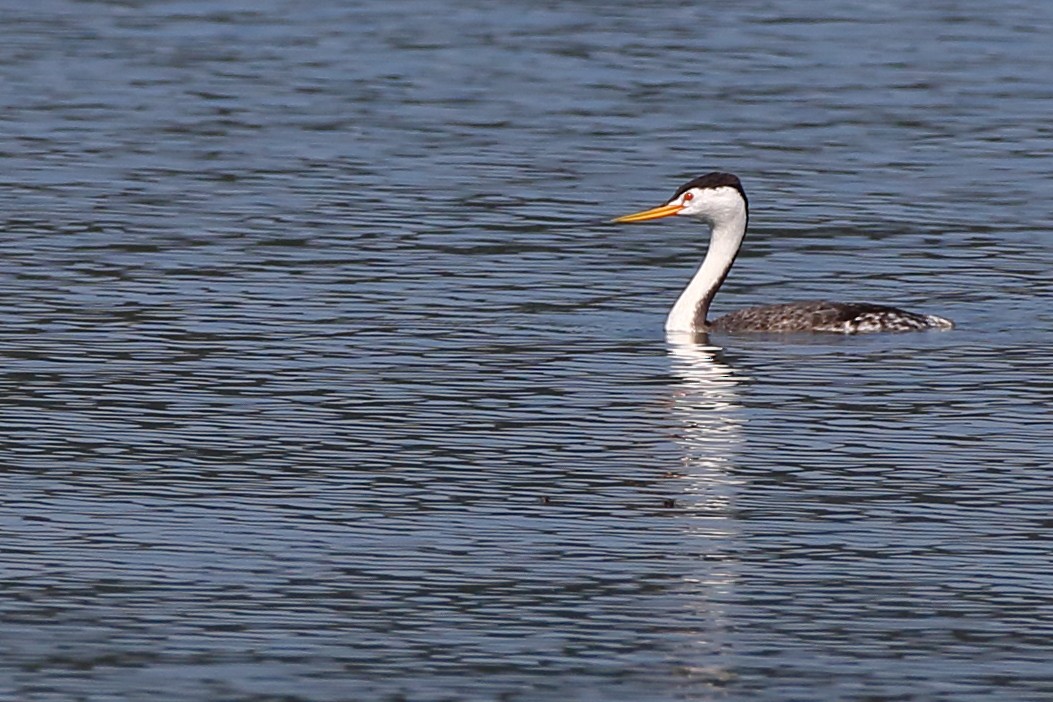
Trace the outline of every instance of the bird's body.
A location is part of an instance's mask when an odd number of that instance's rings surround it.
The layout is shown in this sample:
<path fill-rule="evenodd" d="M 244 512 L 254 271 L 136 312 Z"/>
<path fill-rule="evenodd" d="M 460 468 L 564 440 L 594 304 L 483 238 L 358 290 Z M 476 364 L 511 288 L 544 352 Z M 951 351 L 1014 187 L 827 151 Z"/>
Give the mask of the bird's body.
<path fill-rule="evenodd" d="M 868 303 L 842 303 L 826 301 L 804 301 L 791 303 L 751 307 L 724 315 L 709 324 L 712 331 L 740 332 L 759 331 L 776 333 L 795 332 L 828 332 L 849 334 L 882 331 L 913 331 L 938 328 L 949 329 L 954 325 L 948 320 L 939 317 L 908 312 L 895 307 Z"/>
<path fill-rule="evenodd" d="M 867 303 L 845 303 L 822 301 L 811 301 L 753 307 L 731 313 L 709 322 L 708 311 L 713 298 L 726 277 L 738 253 L 748 225 L 748 201 L 738 177 L 727 173 L 712 173 L 696 178 L 682 186 L 666 204 L 649 210 L 617 218 L 615 222 L 638 222 L 675 215 L 696 216 L 711 227 L 710 245 L 703 262 L 672 308 L 666 322 L 666 330 L 673 332 L 826 332 L 850 334 L 883 331 L 907 331 L 953 328 L 952 321 L 937 316 L 913 313 L 889 306 Z"/>

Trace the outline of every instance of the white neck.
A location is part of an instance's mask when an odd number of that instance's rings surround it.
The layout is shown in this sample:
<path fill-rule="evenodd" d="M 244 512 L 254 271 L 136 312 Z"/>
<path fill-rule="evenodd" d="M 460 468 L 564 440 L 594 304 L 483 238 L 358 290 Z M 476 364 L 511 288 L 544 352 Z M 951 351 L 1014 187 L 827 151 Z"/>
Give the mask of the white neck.
<path fill-rule="evenodd" d="M 711 301 L 731 268 L 745 235 L 748 217 L 745 207 L 738 207 L 716 221 L 710 221 L 711 233 L 708 251 L 701 265 L 670 311 L 665 324 L 666 331 L 703 332 L 708 329 L 707 315 Z"/>

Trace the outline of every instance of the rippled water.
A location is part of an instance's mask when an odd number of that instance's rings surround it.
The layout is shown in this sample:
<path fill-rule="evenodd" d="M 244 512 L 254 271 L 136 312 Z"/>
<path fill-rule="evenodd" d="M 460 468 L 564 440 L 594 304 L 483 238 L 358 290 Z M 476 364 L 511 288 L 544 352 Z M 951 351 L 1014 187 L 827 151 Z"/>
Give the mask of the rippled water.
<path fill-rule="evenodd" d="M 20 700 L 673 699 L 826 700 L 1039 700 L 1053 696 L 1053 502 L 1052 221 L 1048 203 L 1053 104 L 1052 11 L 1040 3 L 557 3 L 498 6 L 466 0 L 369 3 L 45 2 L 5 10 L 0 24 L 1 190 L 0 307 L 0 527 L 0 697 Z M 660 203 L 686 178 L 718 167 L 740 174 L 751 197 L 751 234 L 713 311 L 817 296 L 885 302 L 954 318 L 954 332 L 864 337 L 663 337 L 664 314 L 705 248 L 705 232 L 688 221 L 612 227 L 608 217 Z"/>

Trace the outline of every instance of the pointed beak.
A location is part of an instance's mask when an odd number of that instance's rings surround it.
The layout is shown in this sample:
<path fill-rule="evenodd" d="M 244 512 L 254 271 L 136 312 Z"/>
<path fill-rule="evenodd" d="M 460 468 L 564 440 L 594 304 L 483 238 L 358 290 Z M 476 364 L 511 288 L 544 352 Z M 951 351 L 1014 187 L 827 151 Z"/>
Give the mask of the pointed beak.
<path fill-rule="evenodd" d="M 630 223 L 647 221 L 666 217 L 676 215 L 683 209 L 683 205 L 679 204 L 667 204 L 661 206 L 639 212 L 618 217 L 612 220 L 612 222 L 621 223 Z"/>

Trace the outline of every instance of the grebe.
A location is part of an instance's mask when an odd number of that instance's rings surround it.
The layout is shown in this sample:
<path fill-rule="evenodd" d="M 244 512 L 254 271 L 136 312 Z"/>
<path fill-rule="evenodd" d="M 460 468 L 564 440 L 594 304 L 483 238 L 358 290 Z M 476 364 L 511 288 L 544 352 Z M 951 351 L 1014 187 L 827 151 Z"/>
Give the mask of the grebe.
<path fill-rule="evenodd" d="M 694 216 L 711 227 L 709 248 L 701 265 L 670 311 L 665 327 L 668 332 L 831 332 L 848 334 L 885 331 L 906 331 L 954 328 L 951 321 L 937 316 L 912 313 L 894 307 L 868 303 L 842 303 L 823 301 L 811 301 L 753 307 L 734 312 L 710 322 L 707 318 L 711 302 L 727 275 L 740 249 L 748 224 L 748 200 L 739 178 L 730 173 L 714 172 L 696 178 L 681 186 L 664 205 L 613 219 L 620 223 L 640 222 L 676 215 Z"/>

